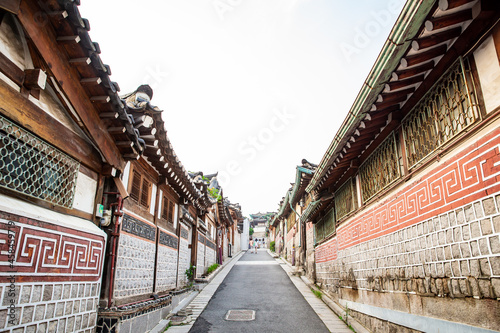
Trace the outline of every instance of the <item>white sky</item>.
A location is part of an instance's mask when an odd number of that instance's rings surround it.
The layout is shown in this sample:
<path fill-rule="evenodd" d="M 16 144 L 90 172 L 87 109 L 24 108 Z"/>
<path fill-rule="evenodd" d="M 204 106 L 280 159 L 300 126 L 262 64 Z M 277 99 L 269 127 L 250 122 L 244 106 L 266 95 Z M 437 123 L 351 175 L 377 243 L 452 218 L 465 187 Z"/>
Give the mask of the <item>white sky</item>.
<path fill-rule="evenodd" d="M 173 148 L 188 171 L 202 171 L 206 174 L 219 171 L 225 194 L 232 203 L 240 202 L 244 214 L 277 210 L 279 202 L 295 179 L 295 168 L 303 158 L 318 164 L 346 115 L 378 55 L 403 5 L 405 0 L 359 0 L 355 1 L 323 0 L 114 0 L 83 0 L 80 9 L 82 16 L 90 21 L 92 39 L 100 44 L 103 62 L 111 66 L 111 79 L 120 85 L 121 94 L 135 90 L 140 84 L 149 83 L 155 92 L 151 103 L 164 110 L 164 119 Z"/>

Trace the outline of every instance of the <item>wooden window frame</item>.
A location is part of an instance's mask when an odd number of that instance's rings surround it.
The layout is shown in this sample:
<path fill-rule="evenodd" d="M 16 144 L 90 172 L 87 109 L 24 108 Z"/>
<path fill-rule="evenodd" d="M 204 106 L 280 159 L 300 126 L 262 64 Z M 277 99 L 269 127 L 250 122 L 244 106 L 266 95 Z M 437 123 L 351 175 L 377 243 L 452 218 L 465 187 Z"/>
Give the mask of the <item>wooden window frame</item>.
<path fill-rule="evenodd" d="M 137 203 L 140 207 L 150 210 L 152 197 L 151 196 L 152 192 L 153 182 L 140 167 L 133 166 L 130 173 L 129 180 L 129 187 L 130 198 Z"/>

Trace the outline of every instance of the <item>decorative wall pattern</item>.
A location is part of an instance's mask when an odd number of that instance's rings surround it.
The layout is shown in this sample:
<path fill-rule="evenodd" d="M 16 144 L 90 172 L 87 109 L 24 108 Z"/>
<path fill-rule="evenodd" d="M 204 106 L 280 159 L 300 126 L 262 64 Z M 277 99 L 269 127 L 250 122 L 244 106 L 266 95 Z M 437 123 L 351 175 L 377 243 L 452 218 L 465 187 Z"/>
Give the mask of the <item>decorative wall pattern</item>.
<path fill-rule="evenodd" d="M 337 231 L 337 236 L 339 249 L 344 249 L 362 242 L 379 237 L 459 207 L 493 193 L 500 191 L 500 130 L 496 130 L 483 137 L 475 143 L 421 178 L 394 195 L 389 197 L 379 205 L 369 210 L 360 213 L 346 224 L 340 225 Z"/>
<path fill-rule="evenodd" d="M 187 284 L 187 280 L 185 272 L 190 266 L 191 254 L 191 250 L 188 246 L 188 240 L 187 240 L 189 233 L 187 229 L 181 223 L 181 238 L 179 238 L 179 253 L 178 276 L 178 286 L 182 286 Z M 186 235 L 186 237 L 183 237 L 183 231 Z"/>
<path fill-rule="evenodd" d="M 20 281 L 26 282 L 33 281 L 39 282 L 46 281 L 99 281 L 102 272 L 103 254 L 105 247 L 105 241 L 104 237 L 40 221 L 24 218 L 9 216 L 9 220 L 14 221 L 14 225 L 10 228 L 10 234 L 15 233 L 14 239 L 15 243 L 15 260 L 14 265 Z M 7 247 L 9 243 L 8 220 L 0 217 L 0 267 L 9 267 Z M 0 276 L 8 276 L 12 274 L 3 269 L 0 272 Z"/>
<path fill-rule="evenodd" d="M 199 233 L 198 238 L 197 259 L 196 271 L 196 275 L 197 277 L 201 277 L 201 275 L 205 273 L 205 237 Z"/>

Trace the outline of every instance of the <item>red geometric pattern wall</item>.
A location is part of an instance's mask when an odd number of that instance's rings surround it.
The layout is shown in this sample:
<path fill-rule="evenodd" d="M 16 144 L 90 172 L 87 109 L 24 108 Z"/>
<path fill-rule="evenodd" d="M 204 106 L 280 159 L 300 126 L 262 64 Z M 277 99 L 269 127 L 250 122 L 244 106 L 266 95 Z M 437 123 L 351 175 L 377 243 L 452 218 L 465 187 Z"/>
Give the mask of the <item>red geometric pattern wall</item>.
<path fill-rule="evenodd" d="M 422 177 L 369 210 L 362 211 L 346 224 L 339 226 L 336 237 L 316 247 L 316 262 L 322 262 L 336 259 L 338 249 L 345 249 L 357 244 L 388 234 L 429 218 L 449 211 L 472 202 L 486 196 L 500 191 L 500 129 L 496 129 Z"/>
<path fill-rule="evenodd" d="M 105 238 L 97 235 L 27 218 L 10 215 L 0 214 L 0 275 L 3 281 L 15 271 L 16 282 L 69 281 L 98 281 L 101 276 L 103 256 L 105 249 Z M 9 234 L 13 236 L 14 242 L 11 251 L 14 255 L 14 268 L 10 269 L 9 256 Z"/>

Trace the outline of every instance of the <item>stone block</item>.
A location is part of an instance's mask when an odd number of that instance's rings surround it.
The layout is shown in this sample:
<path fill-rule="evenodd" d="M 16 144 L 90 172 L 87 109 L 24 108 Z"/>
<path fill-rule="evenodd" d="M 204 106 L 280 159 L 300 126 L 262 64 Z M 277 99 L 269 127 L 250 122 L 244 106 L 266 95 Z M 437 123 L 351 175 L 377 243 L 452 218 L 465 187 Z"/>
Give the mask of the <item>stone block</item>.
<path fill-rule="evenodd" d="M 471 296 L 471 294 L 469 286 L 467 279 L 460 279 L 459 282 L 460 290 L 461 294 L 462 294 L 466 296 Z"/>
<path fill-rule="evenodd" d="M 61 285 L 55 285 L 53 289 L 53 300 L 60 300 L 62 297 L 62 290 L 63 286 Z"/>
<path fill-rule="evenodd" d="M 67 326 L 66 328 L 68 332 L 72 332 L 76 330 L 74 328 L 75 321 L 75 317 L 69 317 L 67 320 Z"/>
<path fill-rule="evenodd" d="M 471 234 L 470 230 L 469 225 L 464 225 L 466 226 L 462 226 L 462 236 L 464 241 L 470 240 L 471 238 Z"/>
<path fill-rule="evenodd" d="M 491 271 L 488 259 L 486 258 L 480 258 L 479 261 L 481 272 L 481 276 L 487 277 L 491 276 Z"/>
<path fill-rule="evenodd" d="M 444 255 L 446 260 L 451 260 L 453 258 L 452 256 L 451 247 L 449 245 L 444 247 Z"/>
<path fill-rule="evenodd" d="M 73 298 L 77 298 L 78 294 L 78 290 L 79 286 L 78 284 L 75 284 L 71 285 L 71 290 L 70 297 Z"/>
<path fill-rule="evenodd" d="M 446 242 L 446 236 L 444 231 L 441 231 L 438 233 L 439 245 L 444 245 Z"/>
<path fill-rule="evenodd" d="M 497 276 L 500 275 L 500 256 L 489 257 L 489 259 L 493 275 Z"/>
<path fill-rule="evenodd" d="M 42 288 L 44 288 L 40 285 L 36 285 L 33 287 L 32 294 L 31 303 L 40 302 L 42 299 Z"/>
<path fill-rule="evenodd" d="M 498 206 L 500 209 L 500 195 L 496 195 L 495 198 L 497 204 L 497 208 Z"/>
<path fill-rule="evenodd" d="M 24 331 L 24 333 L 36 333 L 37 327 L 36 325 L 29 325 L 31 326 L 27 326 Z"/>
<path fill-rule="evenodd" d="M 500 253 L 500 236 L 496 235 L 495 236 L 489 237 L 489 241 L 491 250 L 493 254 L 497 254 Z"/>
<path fill-rule="evenodd" d="M 66 318 L 63 318 L 59 320 L 58 329 L 57 333 L 64 333 L 68 332 L 66 330 Z"/>
<path fill-rule="evenodd" d="M 462 240 L 462 236 L 461 227 L 457 227 L 453 228 L 453 238 L 455 242 L 461 242 Z"/>
<path fill-rule="evenodd" d="M 472 296 L 479 298 L 481 297 L 481 293 L 480 292 L 478 283 L 476 278 L 472 277 L 468 277 L 468 280 L 467 278 L 470 287 Z"/>
<path fill-rule="evenodd" d="M 43 320 L 45 316 L 45 312 L 46 306 L 45 304 L 40 304 L 42 305 L 37 305 L 35 309 L 34 321 L 41 321 Z"/>
<path fill-rule="evenodd" d="M 491 281 L 492 288 L 493 290 L 494 295 L 495 293 L 496 298 L 500 298 L 500 278 L 492 278 Z"/>
<path fill-rule="evenodd" d="M 472 259 L 469 261 L 470 267 L 470 275 L 474 277 L 479 277 L 481 274 L 479 261 L 476 259 Z M 466 276 L 465 274 L 464 276 Z"/>
<path fill-rule="evenodd" d="M 436 275 L 439 277 L 444 277 L 445 275 L 444 268 L 442 263 L 437 263 L 435 264 L 436 270 Z"/>
<path fill-rule="evenodd" d="M 49 323 L 49 327 L 48 331 L 52 333 L 55 332 L 57 332 L 57 320 L 54 320 Z"/>
<path fill-rule="evenodd" d="M 22 317 L 21 324 L 31 323 L 33 321 L 34 309 L 36 307 L 32 306 L 26 306 L 25 308 L 24 306 L 22 313 Z"/>
<path fill-rule="evenodd" d="M 63 299 L 69 299 L 71 296 L 71 285 L 69 284 L 65 284 L 63 288 Z"/>
<path fill-rule="evenodd" d="M 43 294 L 42 299 L 44 301 L 48 301 L 52 300 L 53 286 L 51 285 L 45 285 L 43 290 Z"/>
<path fill-rule="evenodd" d="M 481 234 L 479 226 L 479 222 L 477 221 L 470 223 L 471 237 L 472 238 L 478 238 L 482 235 Z"/>
<path fill-rule="evenodd" d="M 473 205 L 471 204 L 468 205 L 464 207 L 465 220 L 468 222 L 470 222 L 476 219 L 475 217 Z"/>
<path fill-rule="evenodd" d="M 498 216 L 494 216 L 492 219 L 494 230 L 496 233 L 500 233 L 500 215 L 496 215 Z"/>
<path fill-rule="evenodd" d="M 444 291 L 442 279 L 436 279 L 435 282 L 436 287 L 437 291 L 437 295 L 440 296 L 444 295 Z"/>
<path fill-rule="evenodd" d="M 47 306 L 45 315 L 45 319 L 50 319 L 54 317 L 55 310 L 56 304 L 54 303 L 48 303 Z"/>
<path fill-rule="evenodd" d="M 47 333 L 47 323 L 43 322 L 45 323 L 40 323 L 38 324 L 38 328 L 37 333 Z"/>
<path fill-rule="evenodd" d="M 79 298 L 83 298 L 85 294 L 85 284 L 81 283 L 83 284 L 79 284 L 78 297 Z"/>
<path fill-rule="evenodd" d="M 490 281 L 486 279 L 478 279 L 479 288 L 482 295 L 487 298 L 492 298 L 493 296 L 492 292 L 491 287 Z"/>
<path fill-rule="evenodd" d="M 471 251 L 469 245 L 469 243 L 465 242 L 464 243 L 460 243 L 460 247 L 462 256 L 464 258 L 470 258 L 471 256 Z"/>
<path fill-rule="evenodd" d="M 453 277 L 460 277 L 461 275 L 460 270 L 459 263 L 458 261 L 455 261 L 451 262 L 451 264 L 452 269 Z"/>
<path fill-rule="evenodd" d="M 489 255 L 490 253 L 488 246 L 488 242 L 487 238 L 482 238 L 478 240 L 479 248 L 482 256 L 483 255 Z"/>
<path fill-rule="evenodd" d="M 448 214 L 444 214 L 440 216 L 440 222 L 441 228 L 448 228 L 449 226 Z"/>
<path fill-rule="evenodd" d="M 455 296 L 456 297 L 461 295 L 459 282 L 458 281 L 457 279 L 452 279 L 451 282 L 451 289 L 453 296 Z"/>
<path fill-rule="evenodd" d="M 81 329 L 82 315 L 79 315 L 75 317 L 75 331 L 77 331 Z"/>
<path fill-rule="evenodd" d="M 29 303 L 30 301 L 32 289 L 32 286 L 28 285 L 24 285 L 26 286 L 23 286 L 20 298 L 20 302 L 21 304 L 25 303 Z"/>
<path fill-rule="evenodd" d="M 452 271 L 452 263 L 450 262 L 445 262 L 444 265 L 444 277 L 451 277 L 453 276 Z M 458 264 L 457 265 L 458 267 Z"/>
<path fill-rule="evenodd" d="M 480 255 L 480 253 L 478 244 L 477 240 L 474 240 L 469 243 L 471 249 L 471 253 L 473 257 L 476 257 Z"/>
<path fill-rule="evenodd" d="M 470 275 L 469 265 L 467 260 L 461 260 L 460 263 L 460 267 L 461 275 L 462 277 L 466 277 Z"/>
<path fill-rule="evenodd" d="M 65 316 L 71 315 L 72 314 L 73 306 L 73 301 L 68 301 L 67 303 L 66 301 L 65 308 Z"/>
<path fill-rule="evenodd" d="M 475 202 L 474 205 L 474 209 L 476 214 L 476 218 L 480 218 L 484 217 L 484 213 L 482 207 L 481 202 Z"/>
<path fill-rule="evenodd" d="M 459 244 L 452 244 L 451 246 L 453 258 L 456 259 L 460 259 L 462 258 L 460 250 L 460 248 Z"/>
<path fill-rule="evenodd" d="M 448 214 L 449 222 L 450 226 L 454 226 L 457 225 L 457 221 L 456 214 L 455 212 L 452 212 Z"/>
<path fill-rule="evenodd" d="M 55 316 L 58 317 L 63 316 L 65 307 L 65 302 L 63 301 L 58 303 L 57 303 L 56 307 Z"/>
<path fill-rule="evenodd" d="M 495 200 L 491 197 L 483 200 L 482 201 L 483 210 L 486 216 L 487 215 L 491 215 L 496 213 L 496 209 L 494 201 Z"/>
<path fill-rule="evenodd" d="M 11 301 L 12 301 L 16 304 L 20 304 L 19 299 L 20 295 L 21 287 L 20 285 L 15 285 L 13 289 L 11 291 L 10 286 L 6 286 L 3 291 L 3 297 L 2 306 L 9 306 Z M 9 295 L 9 293 L 12 293 L 13 291 L 14 295 Z"/>

